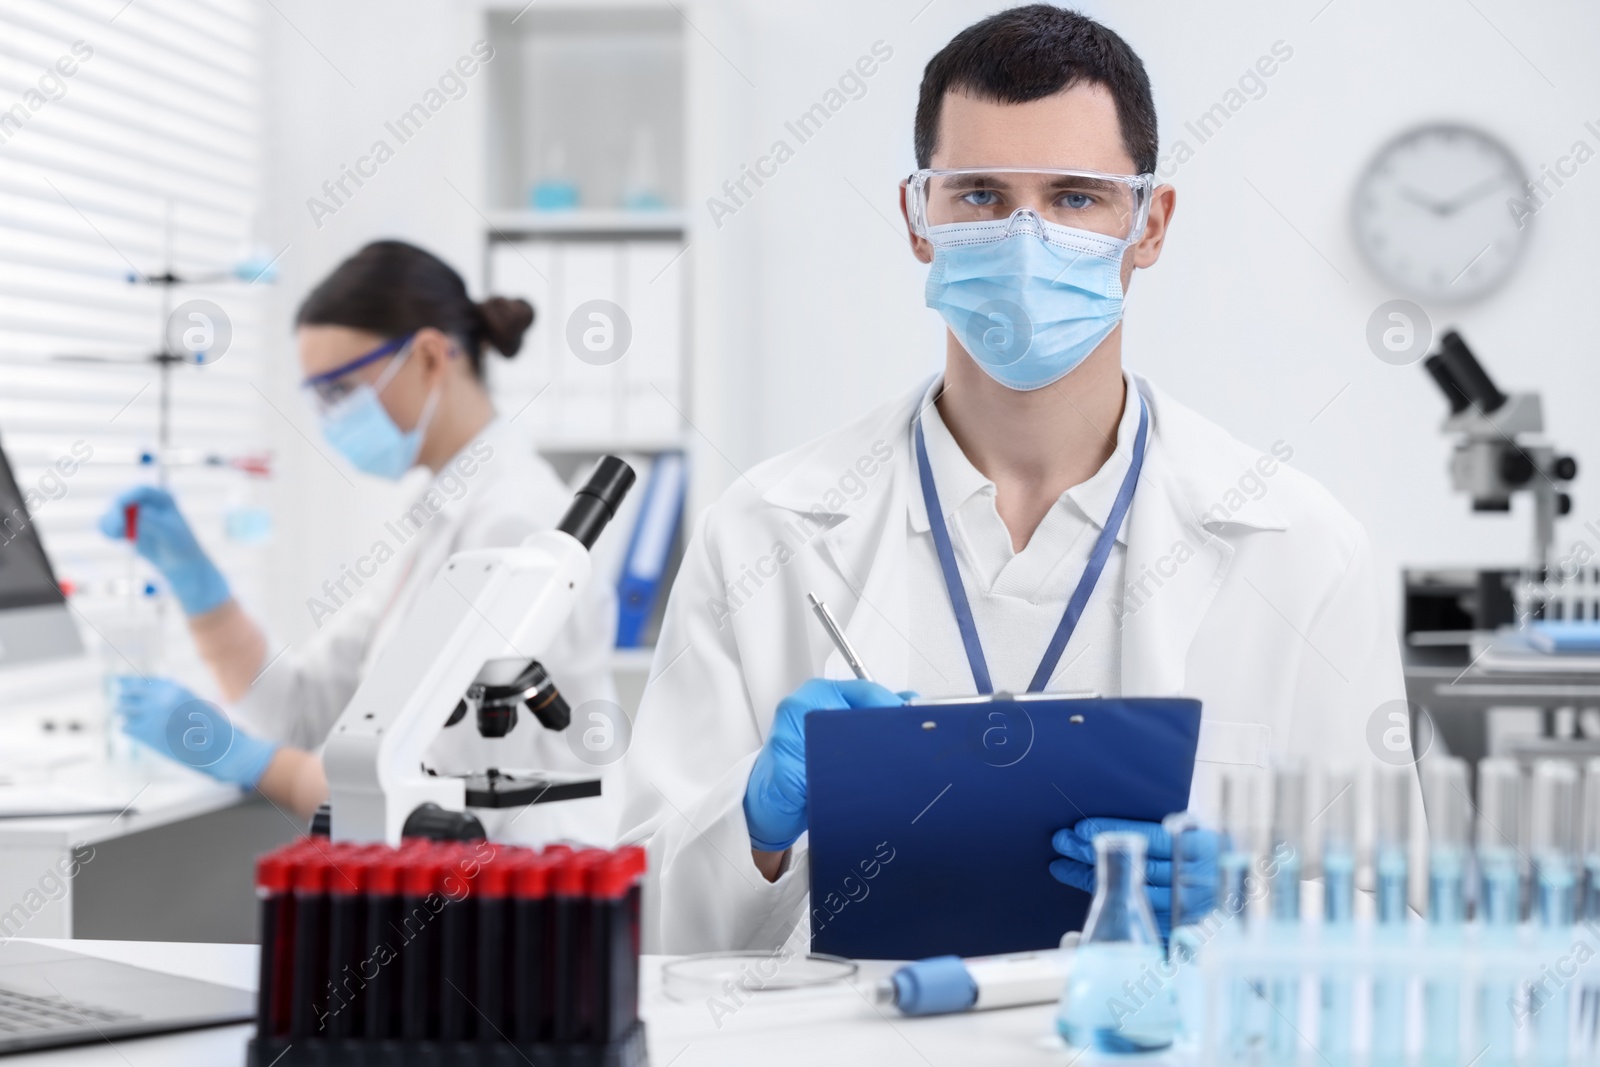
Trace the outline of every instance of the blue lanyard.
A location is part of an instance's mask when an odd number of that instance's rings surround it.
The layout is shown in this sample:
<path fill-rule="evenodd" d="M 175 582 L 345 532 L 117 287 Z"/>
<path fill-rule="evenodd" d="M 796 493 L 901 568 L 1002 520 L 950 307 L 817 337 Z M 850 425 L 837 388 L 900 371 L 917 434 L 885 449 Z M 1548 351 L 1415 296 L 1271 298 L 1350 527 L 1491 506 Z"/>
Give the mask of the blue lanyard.
<path fill-rule="evenodd" d="M 1085 569 L 1027 691 L 1043 693 L 1077 625 L 1109 557 L 1118 532 L 1131 505 L 1145 455 L 1148 435 L 1148 411 L 1141 395 L 1140 419 L 1130 466 L 1086 564 Z M 987 696 L 995 692 L 940 505 L 927 453 L 920 417 L 915 424 L 915 440 L 922 492 L 941 569 L 978 692 Z"/>

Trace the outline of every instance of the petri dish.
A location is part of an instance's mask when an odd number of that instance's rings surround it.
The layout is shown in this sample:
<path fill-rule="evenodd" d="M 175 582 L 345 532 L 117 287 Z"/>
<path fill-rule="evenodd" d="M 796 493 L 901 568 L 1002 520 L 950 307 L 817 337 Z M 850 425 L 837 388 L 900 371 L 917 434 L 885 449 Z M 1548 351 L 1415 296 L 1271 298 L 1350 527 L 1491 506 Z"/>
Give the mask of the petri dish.
<path fill-rule="evenodd" d="M 825 954 L 792 954 L 787 957 L 780 950 L 704 953 L 666 962 L 662 971 L 663 991 L 670 999 L 681 1002 L 696 1002 L 712 995 L 723 996 L 729 983 L 744 993 L 767 993 L 812 990 L 848 982 L 856 976 L 859 967 L 853 960 Z"/>

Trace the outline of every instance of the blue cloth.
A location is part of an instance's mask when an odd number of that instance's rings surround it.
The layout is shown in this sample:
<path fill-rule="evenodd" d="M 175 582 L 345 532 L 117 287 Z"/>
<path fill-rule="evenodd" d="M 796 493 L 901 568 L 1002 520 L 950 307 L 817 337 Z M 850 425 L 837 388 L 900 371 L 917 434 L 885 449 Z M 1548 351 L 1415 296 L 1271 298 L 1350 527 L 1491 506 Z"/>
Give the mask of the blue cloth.
<path fill-rule="evenodd" d="M 99 530 L 109 538 L 126 540 L 126 510 L 130 505 L 137 506 L 135 550 L 160 572 L 187 615 L 194 616 L 213 610 L 227 602 L 231 595 L 227 581 L 202 549 L 170 493 L 160 487 L 144 485 L 127 490 L 120 494 L 99 521 Z"/>
<path fill-rule="evenodd" d="M 182 685 L 169 679 L 119 676 L 114 679 L 113 706 L 126 734 L 170 759 L 181 762 L 226 783 L 255 788 L 279 746 L 236 729 L 220 707 L 203 700 Z"/>
<path fill-rule="evenodd" d="M 1051 842 L 1054 849 L 1062 857 L 1051 862 L 1050 873 L 1059 881 L 1092 894 L 1096 884 L 1096 856 L 1093 838 L 1104 832 L 1135 832 L 1146 838 L 1146 890 L 1163 937 L 1169 936 L 1172 923 L 1173 877 L 1173 849 L 1171 836 L 1159 823 L 1107 818 L 1090 818 L 1056 832 Z M 1185 846 L 1180 866 L 1181 883 L 1177 888 L 1181 914 L 1186 921 L 1209 912 L 1214 907 L 1220 837 L 1213 831 L 1199 830 L 1181 835 Z"/>
<path fill-rule="evenodd" d="M 780 852 L 789 848 L 807 828 L 807 803 L 804 718 L 811 711 L 824 709 L 887 707 L 903 705 L 905 698 L 876 683 L 857 680 L 810 679 L 777 705 L 771 731 L 751 770 L 743 805 L 752 845 L 756 850 Z"/>

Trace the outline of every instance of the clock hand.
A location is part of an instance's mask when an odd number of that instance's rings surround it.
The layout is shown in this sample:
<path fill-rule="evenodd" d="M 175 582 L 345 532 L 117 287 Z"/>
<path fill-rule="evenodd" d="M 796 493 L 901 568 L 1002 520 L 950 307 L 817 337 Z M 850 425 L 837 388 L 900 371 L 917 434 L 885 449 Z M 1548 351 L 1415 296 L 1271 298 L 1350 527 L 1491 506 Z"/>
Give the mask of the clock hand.
<path fill-rule="evenodd" d="M 1446 205 L 1427 198 L 1408 187 L 1401 187 L 1398 193 L 1401 197 L 1435 214 L 1440 215 L 1446 214 Z"/>
<path fill-rule="evenodd" d="M 1485 195 L 1506 182 L 1506 176 L 1502 174 L 1492 177 L 1471 187 L 1463 193 L 1443 202 L 1439 206 L 1439 213 L 1443 215 L 1450 215 Z"/>

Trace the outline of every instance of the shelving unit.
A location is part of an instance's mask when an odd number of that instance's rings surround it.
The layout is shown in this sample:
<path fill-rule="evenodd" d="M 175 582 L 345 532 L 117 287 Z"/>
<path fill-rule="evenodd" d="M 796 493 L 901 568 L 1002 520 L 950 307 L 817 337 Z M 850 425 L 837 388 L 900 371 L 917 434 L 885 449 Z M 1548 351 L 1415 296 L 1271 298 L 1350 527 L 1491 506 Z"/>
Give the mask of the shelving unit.
<path fill-rule="evenodd" d="M 501 410 L 514 415 L 534 446 L 565 477 L 575 477 L 603 452 L 621 455 L 646 468 L 661 453 L 688 450 L 692 364 L 689 274 L 682 261 L 689 242 L 684 209 L 684 19 L 668 4 L 622 7 L 575 3 L 564 6 L 511 7 L 487 11 L 487 34 L 495 50 L 487 109 L 485 274 L 490 292 L 527 298 L 538 314 L 519 359 L 491 363 L 490 384 Z M 613 662 L 625 704 L 633 704 L 648 674 L 653 648 L 617 649 Z M 615 539 L 603 554 L 619 566 L 633 530 L 619 518 Z M 683 548 L 681 529 L 655 604 L 657 621 Z"/>
<path fill-rule="evenodd" d="M 488 212 L 489 224 L 497 240 L 528 238 L 587 238 L 607 240 L 630 239 L 682 239 L 685 229 L 685 218 L 679 210 L 584 209 L 556 211 L 515 208 Z"/>

